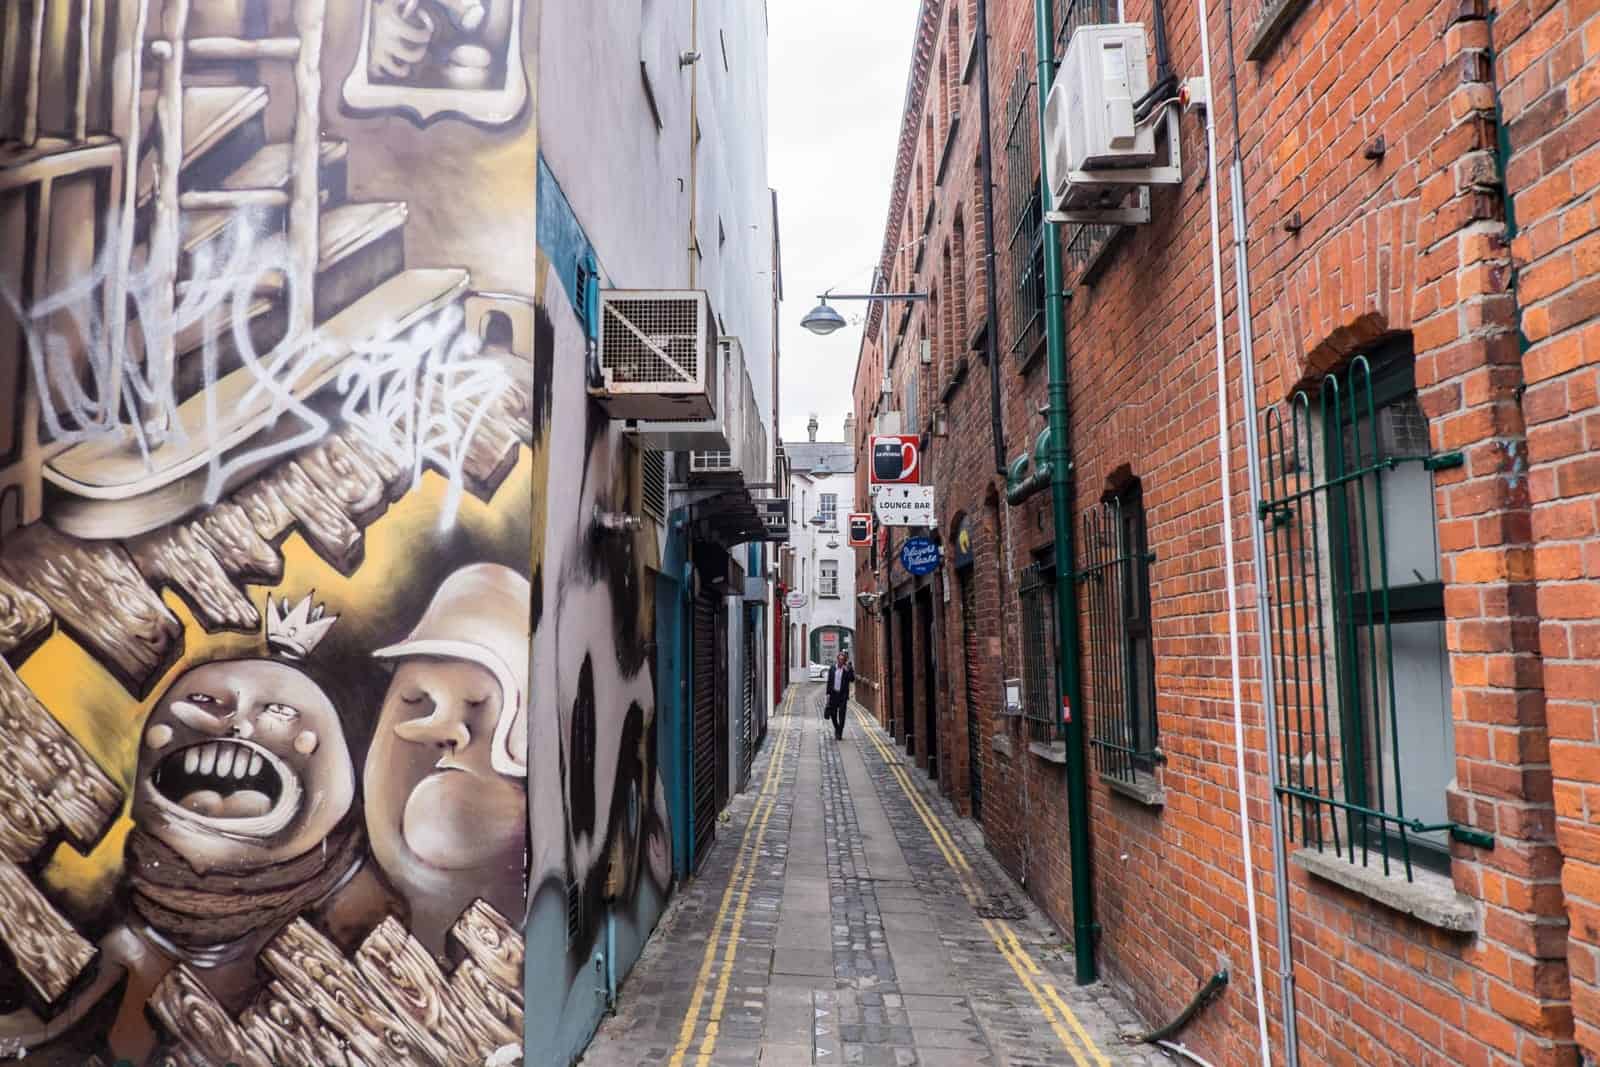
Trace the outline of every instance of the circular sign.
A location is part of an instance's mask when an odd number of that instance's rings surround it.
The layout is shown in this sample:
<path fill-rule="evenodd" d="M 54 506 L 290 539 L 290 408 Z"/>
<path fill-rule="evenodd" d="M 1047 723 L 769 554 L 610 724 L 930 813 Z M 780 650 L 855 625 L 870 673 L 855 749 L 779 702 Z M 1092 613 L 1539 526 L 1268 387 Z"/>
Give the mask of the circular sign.
<path fill-rule="evenodd" d="M 928 574 L 937 569 L 941 561 L 940 547 L 929 538 L 918 537 L 905 540 L 898 555 L 902 566 L 909 574 L 920 576 Z"/>
<path fill-rule="evenodd" d="M 790 609 L 797 610 L 805 607 L 808 603 L 808 596 L 804 593 L 796 591 L 788 593 L 786 599 L 786 604 Z"/>

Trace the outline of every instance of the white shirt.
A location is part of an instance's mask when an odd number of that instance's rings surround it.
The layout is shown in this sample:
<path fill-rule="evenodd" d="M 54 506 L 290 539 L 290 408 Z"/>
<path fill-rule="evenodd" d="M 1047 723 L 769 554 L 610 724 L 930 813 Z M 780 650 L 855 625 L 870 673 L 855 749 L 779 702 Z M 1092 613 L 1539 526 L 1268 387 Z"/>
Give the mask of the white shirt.
<path fill-rule="evenodd" d="M 842 680 L 843 668 L 836 666 L 833 670 L 831 685 L 831 689 L 836 692 L 842 689 Z"/>

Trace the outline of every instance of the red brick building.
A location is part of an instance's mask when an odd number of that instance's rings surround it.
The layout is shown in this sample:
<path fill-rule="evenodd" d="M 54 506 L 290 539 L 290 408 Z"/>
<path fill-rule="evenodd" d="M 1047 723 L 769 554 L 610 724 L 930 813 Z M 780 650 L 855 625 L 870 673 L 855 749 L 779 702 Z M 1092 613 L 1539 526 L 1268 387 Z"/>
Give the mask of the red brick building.
<path fill-rule="evenodd" d="M 1325 0 L 1212 2 L 1208 20 L 1216 169 L 1210 171 L 1203 111 L 1179 119 L 1182 184 L 1151 187 L 1148 223 L 1104 228 L 1041 224 L 1034 4 L 989 0 L 989 113 L 983 115 L 975 2 L 926 0 L 920 13 L 881 264 L 886 286 L 928 298 L 874 306 L 855 380 L 862 508 L 873 431 L 921 433 L 947 561 L 918 580 L 890 562 L 905 530 L 861 557 L 856 587 L 882 596 L 857 622 L 862 698 L 985 833 L 992 849 L 1066 930 L 1072 928 L 1065 749 L 1055 668 L 1054 568 L 1072 567 L 1080 622 L 1071 643 L 1082 670 L 1097 965 L 1153 1020 L 1170 1020 L 1219 968 L 1231 981 L 1180 1035 L 1215 1064 L 1259 1062 L 1262 1007 L 1273 1061 L 1314 1063 L 1573 1064 L 1600 1048 L 1600 590 L 1600 5 L 1385 2 L 1371 9 Z M 1046 399 L 1043 241 L 1060 240 L 1070 301 L 1066 334 L 1075 544 L 1070 559 L 1053 534 L 1048 489 L 1028 495 Z M 1176 78 L 1203 74 L 1198 2 L 1125 0 L 1124 19 L 1143 23 L 1154 63 L 1160 25 Z M 1056 56 L 1079 25 L 1117 20 L 1111 2 L 1055 3 Z M 1241 303 L 1231 171 L 1237 161 L 1248 287 Z M 988 314 L 984 197 L 993 213 L 994 315 Z M 987 187 L 979 147 L 986 117 L 994 151 Z M 1010 487 L 998 461 L 1030 454 Z M 1227 419 L 1219 421 L 1219 310 Z"/>

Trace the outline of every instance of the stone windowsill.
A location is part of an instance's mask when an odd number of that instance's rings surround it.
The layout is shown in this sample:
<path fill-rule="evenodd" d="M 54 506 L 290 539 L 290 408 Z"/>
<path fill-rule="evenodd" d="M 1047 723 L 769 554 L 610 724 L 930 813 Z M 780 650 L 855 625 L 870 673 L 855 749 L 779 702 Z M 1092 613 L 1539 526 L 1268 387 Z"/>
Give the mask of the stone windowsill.
<path fill-rule="evenodd" d="M 993 749 L 1009 759 L 1015 754 L 1010 737 L 1002 733 L 996 733 L 991 736 L 990 742 Z"/>
<path fill-rule="evenodd" d="M 1049 762 L 1063 765 L 1067 764 L 1065 741 L 1049 742 L 1042 742 L 1034 741 L 1029 743 L 1029 750 L 1036 756 Z"/>
<path fill-rule="evenodd" d="M 1262 62 L 1270 56 L 1276 45 L 1300 11 L 1308 6 L 1307 0 L 1269 0 L 1263 6 L 1246 46 L 1246 58 L 1251 61 Z"/>
<path fill-rule="evenodd" d="M 1163 808 L 1165 803 L 1165 791 L 1154 776 L 1142 771 L 1136 772 L 1133 782 L 1111 775 L 1101 774 L 1100 779 L 1112 792 L 1128 798 L 1133 801 L 1151 808 Z"/>
<path fill-rule="evenodd" d="M 1372 857 L 1365 866 L 1331 851 L 1300 849 L 1290 856 L 1293 862 L 1317 877 L 1336 884 L 1395 910 L 1408 914 L 1429 925 L 1454 932 L 1477 933 L 1480 927 L 1479 911 L 1474 901 L 1458 892 L 1449 876 L 1412 864 L 1413 878 L 1407 882 L 1402 862 L 1391 861 L 1391 874 L 1384 874 L 1381 857 Z"/>

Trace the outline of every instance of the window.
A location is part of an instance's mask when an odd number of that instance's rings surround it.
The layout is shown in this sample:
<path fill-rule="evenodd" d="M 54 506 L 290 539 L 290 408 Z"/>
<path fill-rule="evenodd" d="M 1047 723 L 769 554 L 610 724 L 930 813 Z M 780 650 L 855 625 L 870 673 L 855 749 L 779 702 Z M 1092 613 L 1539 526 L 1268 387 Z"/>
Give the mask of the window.
<path fill-rule="evenodd" d="M 1152 645 L 1148 539 L 1140 484 L 1136 479 L 1106 500 L 1083 520 L 1084 567 L 1083 580 L 1088 602 L 1088 660 L 1085 672 L 1089 682 L 1090 724 L 1098 771 L 1106 777 L 1131 784 L 1153 771 L 1156 754 L 1155 666 Z"/>
<path fill-rule="evenodd" d="M 1012 286 L 1014 291 L 1011 348 L 1014 357 L 1024 365 L 1030 364 L 1044 346 L 1045 287 L 1044 282 L 1044 240 L 1048 231 L 1043 222 L 1037 167 L 1037 102 L 1032 79 L 1025 64 L 1018 64 L 1007 105 L 1006 175 L 1007 217 L 1000 225 L 1008 227 Z"/>
<path fill-rule="evenodd" d="M 1448 870 L 1448 842 L 1453 835 L 1474 841 L 1474 832 L 1452 826 L 1445 811 L 1445 790 L 1454 773 L 1453 725 L 1432 472 L 1461 463 L 1461 456 L 1430 453 L 1427 420 L 1417 400 L 1410 342 L 1406 340 L 1355 360 L 1349 370 L 1266 416 L 1265 525 L 1269 571 L 1268 619 L 1273 639 L 1283 801 L 1288 805 L 1290 829 L 1303 846 L 1333 851 L 1349 860 L 1411 877 L 1414 862 Z"/>
<path fill-rule="evenodd" d="M 818 590 L 818 596 L 825 598 L 839 598 L 839 588 L 838 561 L 826 559 L 819 561 Z"/>
<path fill-rule="evenodd" d="M 1037 741 L 1052 742 L 1064 736 L 1058 709 L 1060 705 L 1056 661 L 1055 618 L 1055 574 L 1053 560 L 1043 560 L 1023 569 L 1018 591 L 1021 611 L 1023 654 L 1023 705 L 1032 738 Z"/>
<path fill-rule="evenodd" d="M 836 493 L 822 493 L 820 497 L 819 514 L 823 521 L 823 529 L 837 529 L 837 505 L 838 497 Z"/>

